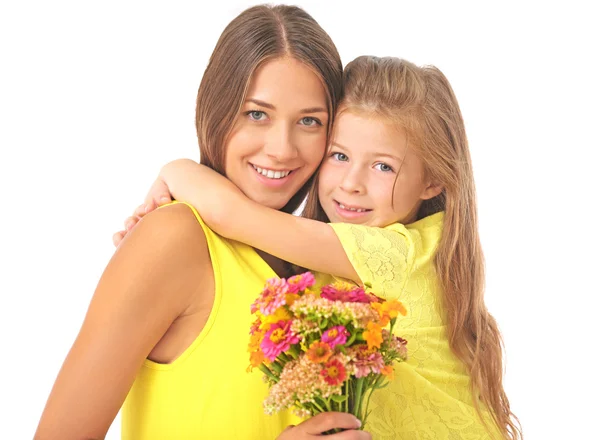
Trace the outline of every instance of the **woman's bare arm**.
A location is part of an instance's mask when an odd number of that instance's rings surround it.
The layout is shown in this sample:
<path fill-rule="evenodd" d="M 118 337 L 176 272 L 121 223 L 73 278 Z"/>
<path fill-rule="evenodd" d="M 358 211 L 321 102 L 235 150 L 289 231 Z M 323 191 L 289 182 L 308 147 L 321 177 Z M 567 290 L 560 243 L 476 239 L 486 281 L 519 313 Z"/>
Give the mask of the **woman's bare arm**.
<path fill-rule="evenodd" d="M 34 439 L 103 439 L 129 391 L 141 364 L 177 317 L 184 314 L 203 287 L 202 277 L 212 272 L 205 235 L 190 209 L 184 205 L 174 205 L 157 210 L 147 215 L 121 244 L 107 266 L 99 282 L 79 333 L 59 373 L 48 400 Z"/>

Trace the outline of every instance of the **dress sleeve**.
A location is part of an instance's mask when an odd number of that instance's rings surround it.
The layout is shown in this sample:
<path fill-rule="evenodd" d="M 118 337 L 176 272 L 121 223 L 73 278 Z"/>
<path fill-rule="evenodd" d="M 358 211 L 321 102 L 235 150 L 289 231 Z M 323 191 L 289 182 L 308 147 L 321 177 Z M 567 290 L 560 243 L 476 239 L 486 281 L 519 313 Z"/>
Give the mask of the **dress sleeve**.
<path fill-rule="evenodd" d="M 385 299 L 402 299 L 402 293 L 409 275 L 412 270 L 414 258 L 414 241 L 410 231 L 400 224 L 396 224 L 383 228 L 343 223 L 332 223 L 330 224 L 341 243 L 347 256 L 363 284 L 371 285 L 370 291 L 376 295 Z"/>

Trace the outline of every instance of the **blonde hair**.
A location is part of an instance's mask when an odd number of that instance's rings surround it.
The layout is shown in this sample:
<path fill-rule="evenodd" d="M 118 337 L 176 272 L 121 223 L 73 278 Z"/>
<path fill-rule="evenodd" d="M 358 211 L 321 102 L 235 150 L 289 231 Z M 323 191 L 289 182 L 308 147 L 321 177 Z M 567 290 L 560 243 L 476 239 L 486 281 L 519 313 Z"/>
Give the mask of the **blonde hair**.
<path fill-rule="evenodd" d="M 270 60 L 288 57 L 293 58 L 305 64 L 320 78 L 326 92 L 329 115 L 329 133 L 343 91 L 342 84 L 343 68 L 339 54 L 331 38 L 308 13 L 298 7 L 282 5 L 275 6 L 259 5 L 245 10 L 226 27 L 216 45 L 202 79 L 198 92 L 196 111 L 196 127 L 200 150 L 200 162 L 225 175 L 226 142 L 242 106 L 252 75 L 260 65 Z M 303 200 L 311 183 L 310 179 L 303 187 L 282 210 L 291 213 Z"/>
<path fill-rule="evenodd" d="M 503 368 L 503 344 L 497 324 L 484 305 L 484 259 L 478 232 L 475 187 L 465 128 L 458 102 L 447 79 L 441 71 L 434 67 L 420 67 L 399 58 L 362 56 L 347 65 L 344 72 L 345 88 L 342 110 L 379 116 L 402 127 L 407 133 L 410 147 L 422 158 L 428 178 L 445 189 L 437 196 L 422 203 L 417 219 L 445 210 L 445 216 L 442 235 L 434 260 L 435 268 L 443 290 L 443 303 L 447 317 L 447 331 L 451 349 L 468 368 L 475 407 L 481 417 L 480 401 L 489 409 L 496 424 L 507 439 L 523 438 L 519 422 L 512 412 L 502 384 Z M 327 221 L 326 216 L 319 204 L 315 182 L 309 193 L 305 214 L 311 218 Z"/>

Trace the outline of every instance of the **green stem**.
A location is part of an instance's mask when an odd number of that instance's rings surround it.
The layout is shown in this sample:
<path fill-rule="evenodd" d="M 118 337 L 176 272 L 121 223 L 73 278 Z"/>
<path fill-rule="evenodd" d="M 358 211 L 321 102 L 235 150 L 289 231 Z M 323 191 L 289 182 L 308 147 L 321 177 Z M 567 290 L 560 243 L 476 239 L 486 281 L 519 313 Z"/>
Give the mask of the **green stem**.
<path fill-rule="evenodd" d="M 314 402 L 311 403 L 322 413 L 322 412 L 326 412 L 325 409 L 322 408 L 316 401 L 317 398 L 316 397 Z"/>
<path fill-rule="evenodd" d="M 377 378 L 377 380 L 373 383 L 368 396 L 366 400 L 365 411 L 365 416 L 363 420 L 362 419 L 364 425 L 366 423 L 366 419 L 368 415 L 368 409 L 371 397 L 374 391 L 379 384 L 381 380 L 382 376 L 381 376 Z"/>
<path fill-rule="evenodd" d="M 354 406 L 355 406 L 353 415 L 362 420 L 360 416 L 360 409 L 362 401 L 362 393 L 364 381 L 364 377 L 360 377 L 362 378 L 357 379 L 356 390 L 355 402 Z"/>
<path fill-rule="evenodd" d="M 281 374 L 282 370 L 282 366 L 275 360 L 270 365 L 272 370 L 274 370 L 277 374 Z"/>
<path fill-rule="evenodd" d="M 271 371 L 265 364 L 260 364 L 258 368 L 261 371 L 271 379 L 275 381 L 277 383 L 279 380 Z"/>

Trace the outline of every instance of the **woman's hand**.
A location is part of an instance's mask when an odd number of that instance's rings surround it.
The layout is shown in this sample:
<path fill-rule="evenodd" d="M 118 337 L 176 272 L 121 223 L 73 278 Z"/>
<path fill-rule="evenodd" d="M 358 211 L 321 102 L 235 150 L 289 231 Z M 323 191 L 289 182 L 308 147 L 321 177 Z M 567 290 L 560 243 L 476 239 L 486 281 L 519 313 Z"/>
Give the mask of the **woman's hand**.
<path fill-rule="evenodd" d="M 148 193 L 143 204 L 139 205 L 135 210 L 132 216 L 127 217 L 124 223 L 125 229 L 118 232 L 113 235 L 113 242 L 116 248 L 129 232 L 141 219 L 145 215 L 161 206 L 171 202 L 172 198 L 168 187 L 162 178 L 160 177 L 155 180 Z"/>
<path fill-rule="evenodd" d="M 278 436 L 276 440 L 306 440 L 324 437 L 329 440 L 371 440 L 371 436 L 368 432 L 356 430 L 361 426 L 360 421 L 351 414 L 338 412 L 325 412 L 317 415 L 296 426 L 291 426 L 287 428 Z M 322 433 L 337 428 L 346 430 L 344 431 L 329 435 L 323 436 Z"/>

